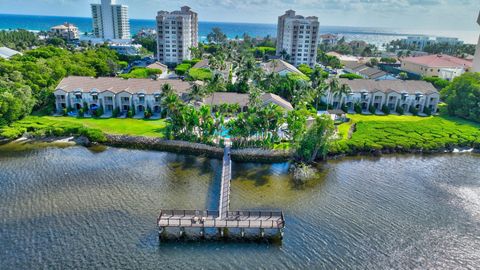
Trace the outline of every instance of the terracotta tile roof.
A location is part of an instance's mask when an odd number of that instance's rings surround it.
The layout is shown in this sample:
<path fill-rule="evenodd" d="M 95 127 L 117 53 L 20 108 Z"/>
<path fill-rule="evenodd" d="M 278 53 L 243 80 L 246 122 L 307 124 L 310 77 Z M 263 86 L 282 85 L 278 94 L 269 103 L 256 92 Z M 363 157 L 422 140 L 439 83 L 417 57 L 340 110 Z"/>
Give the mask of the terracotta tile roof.
<path fill-rule="evenodd" d="M 161 92 L 162 86 L 169 83 L 175 91 L 179 93 L 188 93 L 192 87 L 191 83 L 180 80 L 172 80 L 168 79 L 162 80 L 140 79 L 128 79 L 128 80 L 116 77 L 102 77 L 98 78 L 74 76 L 70 76 L 63 79 L 56 88 L 56 90 L 62 90 L 66 92 L 72 92 L 76 91 L 89 92 L 93 90 L 100 92 L 109 91 L 115 93 L 119 93 L 125 91 L 133 94 L 139 92 L 144 92 L 147 94 L 152 94 L 157 92 Z"/>
<path fill-rule="evenodd" d="M 211 106 L 225 104 L 239 104 L 241 107 L 248 106 L 249 100 L 249 94 L 243 94 L 228 92 L 216 92 L 211 95 L 203 99 L 203 103 Z M 271 103 L 275 104 L 288 111 L 293 109 L 292 105 L 287 101 L 277 95 L 269 93 L 265 93 L 260 98 L 264 105 L 271 104 Z"/>
<path fill-rule="evenodd" d="M 463 59 L 448 55 L 426 55 L 428 56 L 409 57 L 400 60 L 403 62 L 408 62 L 420 65 L 429 67 L 446 68 L 454 68 L 459 67 L 466 68 L 470 68 L 473 66 L 473 62 L 468 60 Z"/>
<path fill-rule="evenodd" d="M 249 101 L 249 95 L 247 94 L 243 94 L 228 92 L 216 92 L 211 95 L 205 98 L 204 99 L 204 104 L 212 106 L 224 104 L 238 104 L 242 107 L 247 106 Z"/>
<path fill-rule="evenodd" d="M 418 81 L 388 80 L 377 81 L 373 80 L 359 79 L 353 80 L 343 79 L 339 79 L 340 84 L 347 84 L 350 88 L 352 92 L 357 93 L 365 91 L 370 92 L 381 92 L 388 93 L 392 92 L 413 94 L 418 93 L 427 94 L 438 93 L 435 87 L 430 83 L 423 81 Z"/>

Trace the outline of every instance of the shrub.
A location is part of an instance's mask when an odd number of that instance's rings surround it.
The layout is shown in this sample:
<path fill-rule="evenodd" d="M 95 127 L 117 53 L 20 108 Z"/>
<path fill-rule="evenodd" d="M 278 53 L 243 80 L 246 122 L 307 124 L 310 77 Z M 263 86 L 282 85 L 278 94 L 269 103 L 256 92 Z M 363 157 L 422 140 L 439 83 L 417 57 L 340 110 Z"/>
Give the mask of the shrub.
<path fill-rule="evenodd" d="M 414 106 L 410 106 L 410 107 L 409 111 L 412 115 L 417 116 L 419 111 Z"/>
<path fill-rule="evenodd" d="M 190 64 L 185 63 L 178 65 L 175 69 L 176 74 L 179 75 L 185 75 L 189 69 L 190 69 L 192 65 Z"/>
<path fill-rule="evenodd" d="M 68 114 L 68 112 L 66 108 L 62 109 L 62 114 L 63 116 L 67 116 Z"/>
<path fill-rule="evenodd" d="M 129 118 L 132 118 L 134 114 L 132 110 L 130 109 L 127 114 L 128 119 Z"/>
<path fill-rule="evenodd" d="M 347 73 L 349 74 L 342 74 L 338 77 L 347 79 L 351 80 L 358 79 L 363 79 L 363 77 L 359 75 L 351 73 Z"/>
<path fill-rule="evenodd" d="M 370 105 L 368 109 L 371 114 L 375 114 L 376 110 L 376 108 L 372 105 Z"/>
<path fill-rule="evenodd" d="M 343 104 L 342 104 L 341 108 L 346 114 L 348 112 L 348 108 L 345 103 Z"/>
<path fill-rule="evenodd" d="M 423 113 L 424 113 L 429 116 L 432 114 L 432 110 L 428 107 L 425 107 Z"/>
<path fill-rule="evenodd" d="M 357 114 L 361 114 L 362 113 L 362 109 L 360 104 L 359 103 L 355 103 L 354 106 L 354 110 Z"/>
<path fill-rule="evenodd" d="M 298 66 L 298 70 L 300 71 L 307 76 L 310 76 L 311 75 L 313 71 L 311 67 L 305 64 L 302 64 Z"/>
<path fill-rule="evenodd" d="M 83 116 L 84 118 L 84 108 L 82 108 L 78 110 L 78 117 L 82 118 Z"/>
<path fill-rule="evenodd" d="M 382 112 L 386 115 L 390 114 L 390 109 L 387 105 L 383 105 L 382 108 Z"/>
<path fill-rule="evenodd" d="M 399 115 L 403 115 L 405 113 L 403 108 L 401 106 L 397 106 L 396 111 Z"/>
<path fill-rule="evenodd" d="M 120 110 L 117 108 L 115 108 L 112 113 L 112 117 L 114 117 L 115 118 L 119 116 Z"/>
<path fill-rule="evenodd" d="M 192 68 L 188 71 L 188 75 L 192 78 L 190 79 L 204 81 L 212 79 L 213 74 L 211 70 L 204 68 Z"/>
<path fill-rule="evenodd" d="M 185 60 L 181 63 L 183 64 L 187 64 L 191 66 L 193 66 L 199 62 L 201 61 L 201 59 L 195 58 L 196 59 L 189 60 Z"/>
<path fill-rule="evenodd" d="M 162 74 L 162 70 L 158 69 L 150 69 L 142 67 L 135 67 L 127 74 L 122 74 L 119 76 L 125 79 L 134 78 L 150 78 L 151 76 L 158 75 Z"/>

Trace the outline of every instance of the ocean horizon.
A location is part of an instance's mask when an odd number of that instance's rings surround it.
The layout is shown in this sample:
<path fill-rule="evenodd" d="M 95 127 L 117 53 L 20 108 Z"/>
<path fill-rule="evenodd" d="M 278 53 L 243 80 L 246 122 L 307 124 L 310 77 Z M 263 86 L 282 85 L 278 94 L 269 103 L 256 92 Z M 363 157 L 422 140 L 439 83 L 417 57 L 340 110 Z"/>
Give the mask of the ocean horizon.
<path fill-rule="evenodd" d="M 479 35 L 474 31 L 448 31 L 426 30 L 410 30 L 379 27 L 339 26 L 334 26 L 320 25 L 320 34 L 331 33 L 345 36 L 346 40 L 364 40 L 370 43 L 380 46 L 393 40 L 404 38 L 411 35 L 423 35 L 433 37 L 440 36 L 457 37 L 466 43 L 475 44 Z M 67 22 L 75 24 L 79 29 L 81 33 L 92 32 L 92 19 L 88 17 L 56 16 L 30 15 L 4 14 L 0 14 L 0 30 L 8 30 L 23 29 L 33 31 L 47 31 L 53 26 Z M 241 37 L 245 32 L 253 37 L 264 37 L 268 35 L 272 37 L 276 37 L 276 24 L 241 22 L 225 22 L 199 21 L 199 36 L 201 41 L 206 40 L 206 36 L 211 32 L 212 28 L 217 27 L 221 28 L 228 38 Z M 133 35 L 143 29 L 155 28 L 155 20 L 143 19 L 130 19 L 131 34 Z"/>

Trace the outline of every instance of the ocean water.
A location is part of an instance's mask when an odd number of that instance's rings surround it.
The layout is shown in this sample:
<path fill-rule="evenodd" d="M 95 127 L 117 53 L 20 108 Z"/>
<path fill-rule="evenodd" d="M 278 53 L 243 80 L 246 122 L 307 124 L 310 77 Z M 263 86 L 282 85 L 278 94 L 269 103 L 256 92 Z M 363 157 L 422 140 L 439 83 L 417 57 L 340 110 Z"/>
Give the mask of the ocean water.
<path fill-rule="evenodd" d="M 348 40 L 360 39 L 379 46 L 392 40 L 403 38 L 409 35 L 415 35 L 419 34 L 431 36 L 442 36 L 457 37 L 466 42 L 473 44 L 477 42 L 478 34 L 474 31 L 431 31 L 408 29 L 401 29 L 346 26 L 320 26 L 320 33 L 333 33 L 343 35 Z M 23 29 L 40 31 L 47 30 L 52 26 L 68 22 L 75 24 L 79 28 L 81 32 L 92 32 L 92 18 L 80 17 L 46 16 L 30 15 L 20 15 L 0 14 L 0 29 Z M 211 31 L 213 27 L 219 27 L 226 33 L 229 38 L 241 37 L 245 32 L 254 37 L 276 36 L 276 24 L 244 23 L 208 22 L 200 21 L 199 24 L 199 34 L 202 41 L 206 39 L 207 34 Z M 130 23 L 132 35 L 143 29 L 150 28 L 155 28 L 155 20 L 131 19 Z"/>

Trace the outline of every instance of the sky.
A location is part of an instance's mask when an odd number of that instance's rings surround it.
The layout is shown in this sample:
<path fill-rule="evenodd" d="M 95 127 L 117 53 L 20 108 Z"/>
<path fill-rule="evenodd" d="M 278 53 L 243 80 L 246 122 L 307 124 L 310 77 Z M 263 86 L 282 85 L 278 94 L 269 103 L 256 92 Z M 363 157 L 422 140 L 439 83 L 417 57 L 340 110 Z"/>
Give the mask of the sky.
<path fill-rule="evenodd" d="M 200 21 L 231 22 L 244 22 L 276 24 L 278 16 L 283 14 L 287 9 L 294 9 L 299 14 L 306 16 L 318 16 L 321 25 L 342 26 L 381 27 L 405 29 L 444 30 L 480 30 L 476 22 L 480 8 L 480 0 L 185 0 L 181 1 L 173 0 L 117 0 L 118 3 L 129 5 L 129 18 L 148 19 L 154 19 L 158 10 L 175 10 L 184 5 L 190 6 L 194 11 L 198 12 Z M 99 0 L 0 0 L 0 13 L 90 17 L 90 3 L 99 3 Z"/>

